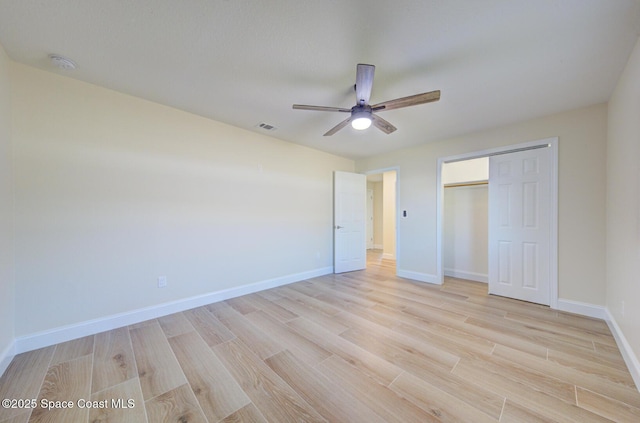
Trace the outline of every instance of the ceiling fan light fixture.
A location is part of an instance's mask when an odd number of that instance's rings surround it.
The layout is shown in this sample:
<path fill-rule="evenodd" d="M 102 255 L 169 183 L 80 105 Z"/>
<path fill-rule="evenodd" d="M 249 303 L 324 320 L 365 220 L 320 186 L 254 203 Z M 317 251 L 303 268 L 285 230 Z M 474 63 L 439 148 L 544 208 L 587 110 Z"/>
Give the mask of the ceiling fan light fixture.
<path fill-rule="evenodd" d="M 359 130 L 364 130 L 370 127 L 372 122 L 371 116 L 370 112 L 363 111 L 361 112 L 357 112 L 353 113 L 352 118 L 351 124 L 354 129 Z"/>

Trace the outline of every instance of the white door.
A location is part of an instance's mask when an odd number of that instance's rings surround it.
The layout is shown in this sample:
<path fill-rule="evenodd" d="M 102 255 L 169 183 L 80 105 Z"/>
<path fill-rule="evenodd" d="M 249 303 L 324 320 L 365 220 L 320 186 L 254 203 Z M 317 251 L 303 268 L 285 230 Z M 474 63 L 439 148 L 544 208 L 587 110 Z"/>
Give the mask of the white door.
<path fill-rule="evenodd" d="M 357 270 L 366 269 L 366 175 L 335 171 L 334 176 L 334 273 L 340 273 Z"/>
<path fill-rule="evenodd" d="M 551 208 L 550 147 L 504 154 L 490 157 L 489 172 L 489 293 L 547 305 L 550 303 L 550 264 Z"/>

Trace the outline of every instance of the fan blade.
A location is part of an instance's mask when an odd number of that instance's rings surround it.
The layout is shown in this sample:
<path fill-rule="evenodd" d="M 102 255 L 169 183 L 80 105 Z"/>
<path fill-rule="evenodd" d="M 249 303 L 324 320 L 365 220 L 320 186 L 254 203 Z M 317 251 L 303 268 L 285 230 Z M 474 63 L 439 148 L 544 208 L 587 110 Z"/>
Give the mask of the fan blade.
<path fill-rule="evenodd" d="M 372 121 L 373 125 L 387 134 L 389 134 L 397 130 L 397 128 L 387 121 L 379 116 L 378 116 L 374 114 L 372 116 Z"/>
<path fill-rule="evenodd" d="M 440 98 L 440 90 L 429 92 L 391 100 L 384 102 L 371 106 L 373 111 L 383 111 L 418 105 L 421 104 L 438 101 Z"/>
<path fill-rule="evenodd" d="M 375 65 L 359 64 L 357 66 L 356 83 L 356 87 L 355 85 L 357 100 L 357 104 L 360 105 L 368 104 L 370 97 L 372 89 L 375 69 Z"/>
<path fill-rule="evenodd" d="M 351 112 L 351 109 L 339 108 L 338 107 L 320 106 L 306 105 L 294 104 L 292 109 L 305 110 L 319 111 L 342 112 Z"/>
<path fill-rule="evenodd" d="M 324 136 L 330 136 L 342 129 L 350 123 L 352 119 L 351 116 L 350 117 L 341 122 L 332 128 L 323 135 Z"/>

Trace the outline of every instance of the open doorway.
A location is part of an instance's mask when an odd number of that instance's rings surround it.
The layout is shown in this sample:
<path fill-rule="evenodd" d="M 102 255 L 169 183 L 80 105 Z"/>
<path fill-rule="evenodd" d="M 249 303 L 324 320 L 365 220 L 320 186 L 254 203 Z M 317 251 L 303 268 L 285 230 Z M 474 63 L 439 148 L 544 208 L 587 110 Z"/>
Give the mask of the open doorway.
<path fill-rule="evenodd" d="M 397 256 L 397 170 L 387 170 L 379 172 L 367 174 L 367 252 L 368 260 L 372 262 L 384 263 L 389 266 L 396 268 Z"/>

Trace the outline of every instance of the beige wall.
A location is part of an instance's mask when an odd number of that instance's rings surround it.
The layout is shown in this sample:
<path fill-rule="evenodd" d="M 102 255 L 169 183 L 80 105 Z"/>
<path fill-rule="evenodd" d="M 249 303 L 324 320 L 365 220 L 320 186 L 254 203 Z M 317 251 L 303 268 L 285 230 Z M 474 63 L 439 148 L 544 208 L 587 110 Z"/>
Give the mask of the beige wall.
<path fill-rule="evenodd" d="M 356 170 L 362 172 L 375 169 L 399 166 L 400 209 L 408 211 L 408 217 L 399 220 L 398 237 L 399 271 L 435 277 L 436 271 L 436 171 L 438 158 L 551 137 L 559 137 L 559 298 L 599 305 L 605 305 L 605 163 L 607 123 L 607 105 L 602 104 L 586 108 L 553 115 L 516 124 L 423 145 L 357 161 Z"/>
<path fill-rule="evenodd" d="M 373 226 L 374 248 L 382 248 L 383 244 L 383 186 L 382 182 L 367 182 L 367 188 L 373 190 L 374 197 L 373 206 L 374 224 Z"/>
<path fill-rule="evenodd" d="M 396 171 L 388 171 L 383 173 L 383 179 L 382 183 L 383 187 L 383 257 L 387 259 L 396 259 L 396 187 L 397 175 Z"/>
<path fill-rule="evenodd" d="M 636 363 L 640 355 L 640 41 L 636 45 L 609 103 L 607 158 L 607 307 L 611 312 L 636 356 Z"/>
<path fill-rule="evenodd" d="M 482 157 L 480 158 L 460 161 L 448 163 L 444 163 L 442 167 L 442 172 L 441 183 L 444 184 L 467 182 L 482 181 L 489 179 L 489 157 Z"/>
<path fill-rule="evenodd" d="M 16 336 L 23 335 L 256 282 L 332 267 L 332 174 L 334 170 L 354 171 L 353 161 L 278 140 L 71 79 L 12 63 L 16 208 Z M 157 289 L 157 277 L 166 275 L 169 286 Z"/>
<path fill-rule="evenodd" d="M 14 338 L 14 291 L 15 287 L 14 278 L 14 211 L 12 141 L 9 71 L 10 62 L 2 46 L 0 46 L 0 375 L 2 371 L 2 360 L 8 348 L 12 346 Z"/>
<path fill-rule="evenodd" d="M 472 186 L 450 187 L 444 189 L 443 214 L 443 262 L 445 275 L 484 282 L 488 281 L 488 185 L 483 185 Z"/>

